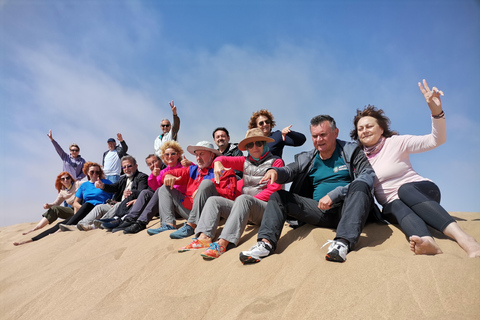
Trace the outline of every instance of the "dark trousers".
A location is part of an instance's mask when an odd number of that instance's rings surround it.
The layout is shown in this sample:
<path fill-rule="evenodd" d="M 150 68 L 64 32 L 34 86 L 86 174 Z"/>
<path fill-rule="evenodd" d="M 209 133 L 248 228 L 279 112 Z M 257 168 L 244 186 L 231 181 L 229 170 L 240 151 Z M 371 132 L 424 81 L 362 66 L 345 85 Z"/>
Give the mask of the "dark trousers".
<path fill-rule="evenodd" d="M 399 199 L 393 201 L 387 204 L 383 209 L 383 213 L 387 220 L 393 223 L 398 223 L 404 234 L 408 237 L 415 235 L 422 237 L 431 235 L 426 224 L 441 232 L 451 223 L 455 221 L 439 203 L 441 196 L 440 191 L 437 185 L 430 181 L 422 181 L 404 184 L 399 188 L 398 193 Z"/>
<path fill-rule="evenodd" d="M 125 220 L 132 221 L 136 221 L 137 219 L 146 223 L 148 223 L 158 212 L 158 190 L 154 192 L 149 189 L 142 190 L 137 198 L 137 200 L 130 210 L 130 212 L 125 216 Z"/>
<path fill-rule="evenodd" d="M 358 181 L 353 181 L 349 187 L 347 195 L 343 202 L 334 205 L 331 209 L 325 211 L 318 209 L 318 201 L 308 198 L 283 190 L 279 190 L 271 195 L 264 213 L 258 236 L 258 240 L 265 239 L 269 240 L 275 250 L 284 224 L 287 219 L 292 219 L 320 227 L 337 228 L 336 239 L 346 239 L 349 243 L 349 248 L 352 249 L 357 242 L 373 204 L 373 199 L 370 188 L 366 183 Z"/>
<path fill-rule="evenodd" d="M 93 204 L 86 202 L 81 207 L 77 212 L 76 214 L 71 217 L 64 220 L 61 224 L 70 225 L 75 225 L 80 221 L 95 207 Z M 36 241 L 50 234 L 54 233 L 59 230 L 59 226 L 60 222 L 51 228 L 50 228 L 36 236 L 31 239 L 34 241 Z"/>

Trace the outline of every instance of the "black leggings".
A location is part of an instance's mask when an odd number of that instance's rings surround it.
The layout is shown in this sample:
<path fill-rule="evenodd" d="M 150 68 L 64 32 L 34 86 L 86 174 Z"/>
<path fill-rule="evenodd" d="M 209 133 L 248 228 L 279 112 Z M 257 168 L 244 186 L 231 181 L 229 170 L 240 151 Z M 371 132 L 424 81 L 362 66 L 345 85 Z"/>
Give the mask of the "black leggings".
<path fill-rule="evenodd" d="M 33 241 L 36 241 L 50 234 L 55 233 L 58 229 L 59 231 L 59 224 L 71 225 L 75 225 L 80 221 L 95 207 L 93 204 L 86 202 L 81 207 L 77 212 L 76 214 L 69 218 L 68 218 L 49 229 L 43 232 L 32 238 Z"/>
<path fill-rule="evenodd" d="M 426 224 L 441 232 L 451 223 L 455 221 L 449 214 L 440 204 L 440 191 L 436 184 L 430 181 L 422 181 L 404 184 L 399 188 L 398 193 L 399 199 L 393 201 L 385 205 L 382 212 L 387 220 L 393 223 L 398 222 L 399 226 L 408 238 L 413 235 L 422 236 L 431 236 Z"/>

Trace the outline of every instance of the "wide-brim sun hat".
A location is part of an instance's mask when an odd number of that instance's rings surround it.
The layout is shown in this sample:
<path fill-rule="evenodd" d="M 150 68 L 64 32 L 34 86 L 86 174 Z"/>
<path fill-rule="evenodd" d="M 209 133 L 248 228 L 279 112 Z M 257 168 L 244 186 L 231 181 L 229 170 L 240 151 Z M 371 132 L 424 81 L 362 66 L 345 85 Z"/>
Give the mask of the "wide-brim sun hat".
<path fill-rule="evenodd" d="M 262 141 L 264 141 L 268 143 L 270 142 L 274 142 L 275 140 L 269 137 L 265 136 L 264 135 L 262 130 L 258 128 L 252 128 L 247 131 L 245 139 L 239 142 L 238 147 L 238 149 L 242 151 L 246 151 L 247 150 L 246 145 L 251 142 Z"/>
<path fill-rule="evenodd" d="M 221 152 L 216 149 L 215 149 L 213 144 L 207 141 L 201 141 L 194 145 L 196 146 L 190 145 L 187 147 L 187 151 L 193 155 L 197 155 L 194 153 L 199 150 L 208 151 L 213 153 L 217 155 L 217 156 L 221 156 L 222 154 Z"/>

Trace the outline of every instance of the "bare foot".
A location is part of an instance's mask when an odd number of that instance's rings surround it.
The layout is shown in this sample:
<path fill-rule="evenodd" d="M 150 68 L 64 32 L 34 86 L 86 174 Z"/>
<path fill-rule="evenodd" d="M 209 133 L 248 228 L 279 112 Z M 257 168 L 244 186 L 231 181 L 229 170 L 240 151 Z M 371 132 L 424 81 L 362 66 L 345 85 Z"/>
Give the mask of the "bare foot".
<path fill-rule="evenodd" d="M 432 237 L 427 236 L 421 237 L 414 235 L 409 238 L 410 242 L 410 249 L 417 255 L 423 254 L 432 255 L 439 254 L 443 253 Z"/>
<path fill-rule="evenodd" d="M 30 239 L 28 240 L 27 240 L 19 242 L 14 242 L 13 245 L 16 246 L 22 245 L 30 242 L 34 242 L 32 241 L 34 240 Z"/>
<path fill-rule="evenodd" d="M 467 255 L 471 258 L 476 258 L 480 257 L 480 245 L 473 237 L 469 236 L 468 237 L 465 241 L 459 242 L 458 242 L 461 247 L 466 251 Z"/>

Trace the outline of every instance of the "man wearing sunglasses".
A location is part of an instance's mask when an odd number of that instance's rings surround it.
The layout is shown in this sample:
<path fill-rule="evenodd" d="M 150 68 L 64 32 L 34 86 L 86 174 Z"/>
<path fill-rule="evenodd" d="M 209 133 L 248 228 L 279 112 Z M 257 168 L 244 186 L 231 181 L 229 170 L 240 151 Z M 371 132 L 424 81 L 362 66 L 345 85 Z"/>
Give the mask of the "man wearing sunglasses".
<path fill-rule="evenodd" d="M 94 228 L 93 223 L 95 219 L 105 218 L 113 218 L 121 207 L 126 207 L 126 203 L 137 198 L 141 192 L 143 190 L 148 188 L 148 176 L 138 170 L 138 165 L 135 158 L 129 155 L 126 155 L 121 160 L 122 168 L 125 174 L 120 177 L 118 181 L 112 184 L 105 184 L 101 181 L 96 181 L 94 186 L 108 193 L 114 193 L 114 197 L 110 203 L 97 205 L 88 215 L 77 224 L 78 229 L 86 231 Z"/>
<path fill-rule="evenodd" d="M 48 136 L 56 150 L 63 162 L 63 171 L 70 173 L 74 179 L 78 181 L 84 178 L 86 176 L 83 172 L 83 168 L 85 163 L 85 159 L 80 156 L 80 147 L 76 144 L 71 144 L 69 149 L 71 154 L 67 154 L 57 142 L 53 139 L 52 130 L 49 130 Z"/>
<path fill-rule="evenodd" d="M 173 116 L 173 127 L 168 119 L 162 119 L 160 126 L 162 131 L 162 133 L 155 139 L 154 144 L 155 153 L 160 159 L 161 154 L 160 149 L 163 143 L 167 141 L 173 140 L 177 141 L 178 132 L 180 127 L 180 119 L 177 114 L 177 108 L 172 100 L 169 104 L 171 108 Z"/>

